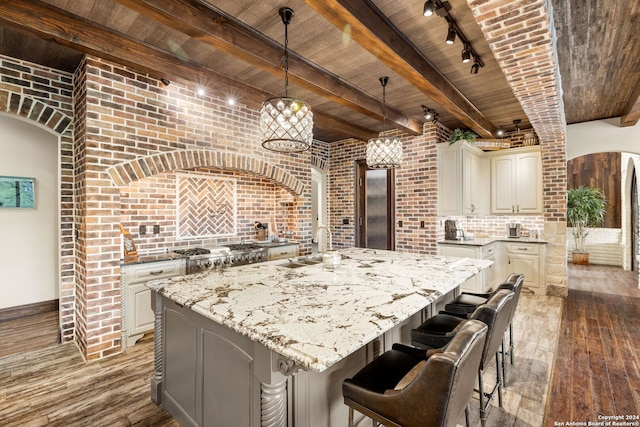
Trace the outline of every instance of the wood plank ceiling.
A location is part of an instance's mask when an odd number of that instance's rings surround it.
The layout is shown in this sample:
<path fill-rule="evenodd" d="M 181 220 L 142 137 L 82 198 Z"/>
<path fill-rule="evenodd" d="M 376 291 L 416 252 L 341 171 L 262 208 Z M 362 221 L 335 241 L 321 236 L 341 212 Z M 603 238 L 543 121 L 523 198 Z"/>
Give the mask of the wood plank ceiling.
<path fill-rule="evenodd" d="M 85 52 L 104 57 L 157 77 L 205 88 L 214 95 L 237 98 L 238 102 L 257 108 L 266 97 L 284 95 L 283 49 L 284 27 L 277 9 L 288 5 L 296 12 L 289 27 L 289 94 L 311 103 L 315 115 L 314 137 L 327 143 L 351 137 L 367 140 L 382 130 L 382 90 L 378 77 L 390 76 L 387 88 L 387 126 L 413 135 L 421 132 L 423 120 L 421 104 L 438 111 L 440 121 L 449 128 L 467 127 L 488 138 L 499 127 L 513 129 L 513 120 L 519 119 L 521 129 L 531 126 L 496 62 L 465 0 L 450 0 L 450 13 L 484 63 L 478 74 L 470 74 L 470 64 L 461 63 L 462 43 L 444 44 L 448 23 L 439 16 L 422 17 L 422 1 L 406 0 L 301 0 L 248 2 L 233 0 L 3 0 L 0 4 L 0 50 L 2 54 L 72 72 Z M 585 7 L 583 0 L 554 0 L 560 65 L 568 123 L 624 115 L 628 126 L 638 120 L 639 55 L 638 32 L 639 0 L 606 3 Z M 618 40 L 628 40 L 623 54 L 616 46 Z M 630 20 L 621 20 L 622 3 L 627 5 L 624 13 Z M 579 55 L 574 53 L 574 45 L 580 45 Z M 608 28 L 605 33 L 589 27 Z M 601 55 L 610 61 L 595 60 Z M 600 27 L 592 25 L 596 16 Z"/>

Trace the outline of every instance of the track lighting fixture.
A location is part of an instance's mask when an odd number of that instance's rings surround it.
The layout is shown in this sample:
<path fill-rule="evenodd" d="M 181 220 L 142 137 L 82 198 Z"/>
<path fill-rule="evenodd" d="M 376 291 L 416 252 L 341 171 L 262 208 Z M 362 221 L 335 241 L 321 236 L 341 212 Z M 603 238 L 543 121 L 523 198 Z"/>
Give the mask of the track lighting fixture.
<path fill-rule="evenodd" d="M 455 40 L 457 32 L 451 22 L 450 21 L 445 43 L 448 44 L 453 44 Z"/>
<path fill-rule="evenodd" d="M 427 0 L 424 5 L 423 14 L 425 16 L 432 16 L 434 12 L 435 8 L 435 5 L 433 0 Z"/>
<path fill-rule="evenodd" d="M 447 36 L 445 42 L 447 44 L 454 44 L 457 36 L 463 44 L 463 49 L 461 53 L 461 59 L 463 63 L 470 63 L 472 56 L 474 59 L 474 63 L 471 68 L 471 74 L 478 74 L 479 68 L 484 67 L 484 65 L 479 56 L 473 48 L 470 42 L 463 33 L 453 17 L 449 12 L 451 10 L 451 6 L 448 1 L 434 0 L 427 0 L 424 5 L 423 13 L 426 17 L 435 14 L 444 18 L 448 24 Z"/>
<path fill-rule="evenodd" d="M 430 121 L 434 124 L 438 122 L 438 113 L 434 110 L 429 108 L 424 105 L 422 105 L 423 111 L 423 115 L 425 119 L 425 120 Z"/>
<path fill-rule="evenodd" d="M 514 127 L 514 132 L 518 132 L 520 131 L 520 127 L 521 121 L 520 119 L 517 119 L 513 121 Z"/>
<path fill-rule="evenodd" d="M 170 81 L 168 79 L 164 78 L 160 78 L 160 80 L 165 86 L 169 86 L 170 85 Z"/>
<path fill-rule="evenodd" d="M 464 43 L 464 45 L 461 56 L 462 57 L 462 61 L 463 63 L 467 63 L 470 62 L 471 58 L 471 52 L 470 52 L 468 43 Z"/>
<path fill-rule="evenodd" d="M 500 137 L 501 138 L 503 137 L 505 132 L 503 128 L 502 127 L 498 127 L 496 131 L 496 136 Z"/>

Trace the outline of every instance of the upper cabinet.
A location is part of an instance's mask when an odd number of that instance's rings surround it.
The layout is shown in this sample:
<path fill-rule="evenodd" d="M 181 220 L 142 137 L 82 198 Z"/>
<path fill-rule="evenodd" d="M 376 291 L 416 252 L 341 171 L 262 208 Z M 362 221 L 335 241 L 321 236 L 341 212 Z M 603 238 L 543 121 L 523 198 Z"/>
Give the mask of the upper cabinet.
<path fill-rule="evenodd" d="M 488 160 L 483 156 L 483 152 L 475 147 L 463 142 L 458 142 L 452 145 L 444 144 L 438 144 L 438 215 L 443 216 L 468 215 L 479 215 L 488 213 Z"/>
<path fill-rule="evenodd" d="M 542 180 L 542 171 L 541 158 L 539 146 L 509 150 L 509 154 L 491 153 L 490 163 L 491 177 L 491 214 L 534 214 L 543 213 Z"/>

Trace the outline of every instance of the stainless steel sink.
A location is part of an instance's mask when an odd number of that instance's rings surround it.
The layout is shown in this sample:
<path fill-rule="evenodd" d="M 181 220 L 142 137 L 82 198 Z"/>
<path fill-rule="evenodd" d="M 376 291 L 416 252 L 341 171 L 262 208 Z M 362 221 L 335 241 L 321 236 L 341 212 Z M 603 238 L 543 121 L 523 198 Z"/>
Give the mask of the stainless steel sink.
<path fill-rule="evenodd" d="M 322 262 L 322 257 L 310 257 L 306 258 L 302 257 L 297 259 L 293 259 L 281 264 L 277 265 L 288 268 L 297 268 L 312 265 L 318 264 Z"/>

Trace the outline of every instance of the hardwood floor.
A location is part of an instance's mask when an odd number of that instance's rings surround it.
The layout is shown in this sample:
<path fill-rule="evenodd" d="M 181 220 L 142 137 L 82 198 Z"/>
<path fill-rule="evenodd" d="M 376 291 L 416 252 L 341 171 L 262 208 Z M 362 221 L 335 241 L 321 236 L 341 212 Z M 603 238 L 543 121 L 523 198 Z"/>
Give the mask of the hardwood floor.
<path fill-rule="evenodd" d="M 569 264 L 568 297 L 565 301 L 560 330 L 560 344 L 555 355 L 555 365 L 551 385 L 551 397 L 548 402 L 544 426 L 553 426 L 555 422 L 598 422 L 598 415 L 640 415 L 640 327 L 640 293 L 637 273 L 625 271 L 620 268 L 596 266 L 576 266 Z"/>
<path fill-rule="evenodd" d="M 104 360 L 85 363 L 73 342 L 20 353 L 0 358 L 0 426 L 50 426 L 71 427 L 166 426 L 179 427 L 178 423 L 161 407 L 151 402 L 149 382 L 153 366 L 153 336 L 144 337 L 137 345 L 120 354 Z M 3 340 L 2 348 L 8 346 Z"/>
<path fill-rule="evenodd" d="M 637 275 L 617 268 L 596 266 L 582 267 L 569 265 L 569 298 L 542 297 L 523 293 L 514 322 L 516 346 L 514 367 L 509 371 L 504 392 L 504 408 L 497 407 L 497 398 L 489 415 L 487 426 L 553 426 L 556 421 L 597 421 L 597 415 L 640 414 L 640 329 L 634 325 L 640 318 L 640 292 L 637 288 Z M 29 351 L 25 344 L 18 344 L 23 334 L 7 331 L 8 322 L 0 322 L 0 356 L 0 381 L 0 426 L 179 426 L 166 411 L 150 402 L 150 380 L 153 364 L 153 338 L 149 335 L 123 353 L 104 360 L 85 363 L 74 344 L 45 343 L 45 348 Z M 46 329 L 46 323 L 56 324 L 55 319 L 38 319 L 38 328 Z M 472 420 L 479 426 L 476 400 L 472 404 Z M 22 340 L 32 343 L 44 338 L 35 333 L 32 338 Z M 489 383 L 495 374 L 491 368 L 484 379 Z"/>
<path fill-rule="evenodd" d="M 0 357 L 55 345 L 58 341 L 58 310 L 36 315 L 32 315 L 0 322 Z"/>

